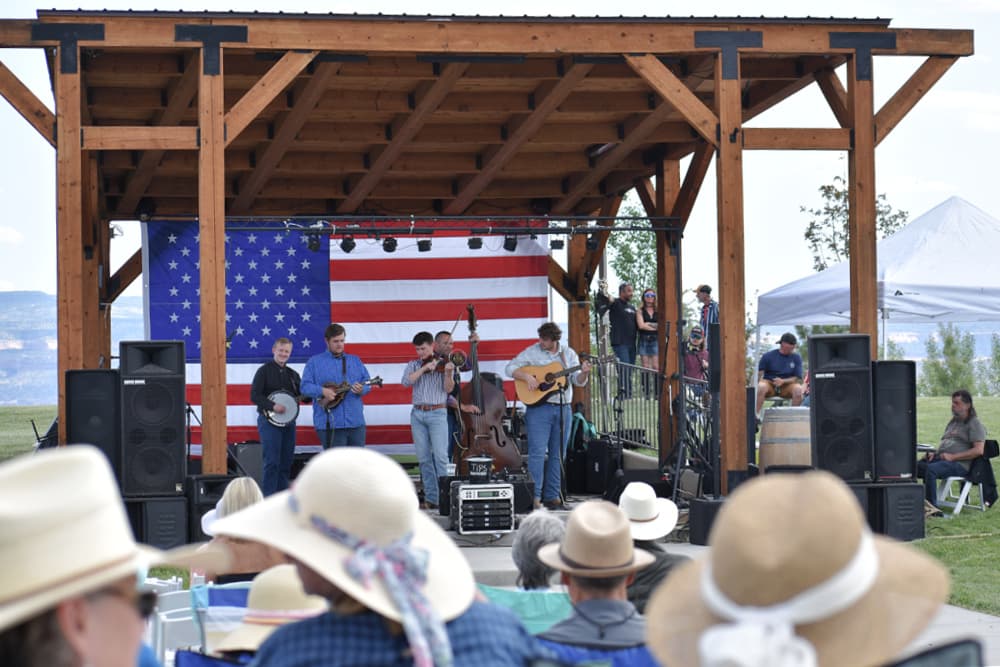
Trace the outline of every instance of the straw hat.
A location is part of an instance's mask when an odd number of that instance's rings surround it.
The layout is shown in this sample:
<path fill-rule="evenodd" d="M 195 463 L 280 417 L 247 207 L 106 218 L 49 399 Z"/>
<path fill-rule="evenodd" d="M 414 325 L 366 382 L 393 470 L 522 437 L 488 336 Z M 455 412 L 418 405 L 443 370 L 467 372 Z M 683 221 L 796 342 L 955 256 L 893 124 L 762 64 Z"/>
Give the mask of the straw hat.
<path fill-rule="evenodd" d="M 0 632 L 54 607 L 61 601 L 98 590 L 128 575 L 136 575 L 155 563 L 166 561 L 204 567 L 218 567 L 225 558 L 212 550 L 195 555 L 189 547 L 166 553 L 136 543 L 109 463 L 100 451 L 88 444 L 44 450 L 10 460 L 0 466 L 0 561 Z"/>
<path fill-rule="evenodd" d="M 546 565 L 571 575 L 594 578 L 618 576 L 636 571 L 652 563 L 655 559 L 648 551 L 634 548 L 628 517 L 615 505 L 602 500 L 594 500 L 581 503 L 570 513 L 563 542 L 542 546 L 538 552 L 539 559 Z"/>
<path fill-rule="evenodd" d="M 652 596 L 646 610 L 648 647 L 663 664 L 706 665 L 706 652 L 718 655 L 720 647 L 736 644 L 734 665 L 778 664 L 773 650 L 774 626 L 748 622 L 732 624 L 732 606 L 725 617 L 713 611 L 731 605 L 753 608 L 758 622 L 765 613 L 773 623 L 776 613 L 783 613 L 787 623 L 776 626 L 783 631 L 793 629 L 780 647 L 814 653 L 817 665 L 874 665 L 890 661 L 926 626 L 949 594 L 948 573 L 939 563 L 911 547 L 871 533 L 853 493 L 837 477 L 822 471 L 798 475 L 768 475 L 740 486 L 718 514 L 711 533 L 709 558 L 678 566 Z M 759 631 L 766 626 L 772 635 Z"/>
<path fill-rule="evenodd" d="M 456 545 L 438 525 L 418 509 L 418 500 L 408 474 L 392 459 L 364 448 L 343 447 L 327 450 L 315 457 L 297 478 L 292 489 L 271 495 L 264 500 L 216 521 L 213 527 L 215 534 L 255 540 L 285 552 L 304 564 L 368 608 L 387 618 L 399 621 L 401 616 L 387 589 L 380 581 L 374 579 L 367 585 L 355 579 L 345 568 L 345 562 L 356 551 L 324 532 L 323 525 L 378 547 L 386 547 L 412 533 L 412 546 L 427 553 L 426 580 L 421 590 L 439 616 L 446 621 L 456 618 L 470 606 L 475 594 L 475 584 L 470 567 Z"/>
<path fill-rule="evenodd" d="M 678 508 L 671 500 L 657 497 L 653 487 L 643 482 L 631 482 L 626 486 L 619 499 L 618 505 L 629 520 L 631 535 L 634 540 L 648 541 L 659 539 L 669 534 L 677 524 L 678 516 Z"/>
<path fill-rule="evenodd" d="M 327 601 L 322 597 L 305 594 L 296 566 L 285 563 L 266 570 L 255 577 L 248 594 L 246 612 L 239 626 L 214 645 L 215 652 L 234 651 L 256 652 L 259 647 L 278 627 L 323 613 L 328 609 Z"/>

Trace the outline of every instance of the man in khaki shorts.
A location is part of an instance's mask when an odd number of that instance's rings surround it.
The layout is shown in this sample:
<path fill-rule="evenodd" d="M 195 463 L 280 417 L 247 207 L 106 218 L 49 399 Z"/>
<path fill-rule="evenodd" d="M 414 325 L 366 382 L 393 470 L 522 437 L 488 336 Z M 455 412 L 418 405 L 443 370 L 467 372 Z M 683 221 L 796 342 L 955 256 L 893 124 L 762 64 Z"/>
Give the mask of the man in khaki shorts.
<path fill-rule="evenodd" d="M 793 333 L 787 332 L 780 337 L 778 348 L 762 355 L 758 367 L 758 378 L 756 408 L 756 413 L 759 417 L 764 400 L 773 396 L 779 396 L 791 400 L 793 406 L 799 406 L 803 399 L 803 390 L 802 379 L 804 375 L 801 356 L 795 352 L 797 340 Z"/>

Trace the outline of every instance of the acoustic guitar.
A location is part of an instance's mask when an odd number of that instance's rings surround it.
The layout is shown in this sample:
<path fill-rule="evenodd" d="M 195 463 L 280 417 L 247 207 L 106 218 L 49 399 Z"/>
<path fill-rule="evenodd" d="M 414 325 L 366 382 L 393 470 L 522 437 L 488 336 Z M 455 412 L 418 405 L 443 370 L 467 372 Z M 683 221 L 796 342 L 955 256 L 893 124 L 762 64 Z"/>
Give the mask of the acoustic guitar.
<path fill-rule="evenodd" d="M 325 410 L 330 410 L 335 408 L 343 401 L 347 394 L 351 389 L 352 383 L 344 381 L 340 383 L 324 383 L 323 388 L 331 388 L 335 390 L 335 394 L 334 398 L 328 399 L 321 397 L 316 400 L 316 405 Z M 359 383 L 364 386 L 369 385 L 376 387 L 382 387 L 384 381 L 379 376 Z"/>
<path fill-rule="evenodd" d="M 517 398 L 523 403 L 530 406 L 541 402 L 554 392 L 564 389 L 568 382 L 568 376 L 581 369 L 581 364 L 565 369 L 558 360 L 543 366 L 525 366 L 518 369 L 531 375 L 537 380 L 538 386 L 535 390 L 529 389 L 527 382 L 519 379 L 514 379 Z M 609 361 L 615 357 L 611 356 L 602 359 L 581 354 L 582 358 L 591 360 L 598 363 Z"/>

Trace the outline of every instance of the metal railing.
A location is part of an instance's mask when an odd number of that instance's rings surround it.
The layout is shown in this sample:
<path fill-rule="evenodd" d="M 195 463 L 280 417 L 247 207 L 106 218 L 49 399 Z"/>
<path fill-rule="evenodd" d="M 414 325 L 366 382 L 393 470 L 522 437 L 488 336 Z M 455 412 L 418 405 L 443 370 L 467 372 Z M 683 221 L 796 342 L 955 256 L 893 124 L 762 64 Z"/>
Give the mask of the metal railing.
<path fill-rule="evenodd" d="M 660 448 L 660 409 L 662 376 L 659 372 L 614 360 L 595 363 L 591 376 L 591 419 L 600 435 L 612 438 L 628 448 L 638 448 L 650 450 L 658 455 Z"/>

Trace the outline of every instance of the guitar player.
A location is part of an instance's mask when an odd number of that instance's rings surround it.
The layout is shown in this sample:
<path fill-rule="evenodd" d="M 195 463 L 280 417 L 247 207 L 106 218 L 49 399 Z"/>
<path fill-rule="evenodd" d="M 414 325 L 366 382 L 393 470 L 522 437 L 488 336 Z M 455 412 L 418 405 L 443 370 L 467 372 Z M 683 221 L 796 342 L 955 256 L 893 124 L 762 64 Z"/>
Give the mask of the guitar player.
<path fill-rule="evenodd" d="M 369 372 L 358 356 L 344 352 L 346 331 L 342 325 L 332 322 L 324 332 L 327 350 L 312 357 L 308 360 L 303 371 L 301 391 L 303 395 L 314 397 L 313 422 L 320 442 L 325 449 L 341 446 L 364 446 L 366 429 L 364 417 L 362 396 L 371 391 Z M 348 387 L 347 391 L 337 392 L 337 385 Z"/>
<path fill-rule="evenodd" d="M 536 508 L 543 504 L 550 509 L 563 509 L 563 503 L 560 497 L 561 487 L 561 460 L 566 440 L 570 432 L 572 392 L 570 385 L 585 386 L 589 379 L 590 364 L 586 361 L 581 363 L 577 354 L 573 349 L 560 343 L 562 332 L 555 322 L 545 322 L 538 329 L 539 342 L 525 349 L 507 364 L 505 371 L 508 376 L 524 382 L 531 391 L 538 390 L 539 379 L 526 369 L 530 367 L 542 367 L 557 362 L 565 369 L 579 365 L 580 369 L 570 375 L 571 383 L 563 388 L 556 387 L 542 400 L 526 407 L 525 420 L 528 443 L 528 468 L 534 481 L 534 503 Z M 546 467 L 546 455 L 549 463 Z"/>

